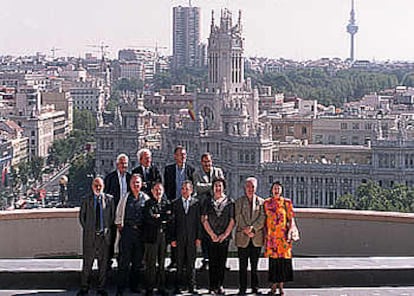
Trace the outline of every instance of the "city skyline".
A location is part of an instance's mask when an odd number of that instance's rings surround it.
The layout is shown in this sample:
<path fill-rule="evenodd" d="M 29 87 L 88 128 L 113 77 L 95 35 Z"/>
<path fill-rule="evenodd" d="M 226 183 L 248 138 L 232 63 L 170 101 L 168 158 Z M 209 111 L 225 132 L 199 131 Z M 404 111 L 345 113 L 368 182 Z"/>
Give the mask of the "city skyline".
<path fill-rule="evenodd" d="M 135 46 L 167 46 L 169 50 L 160 53 L 172 55 L 172 7 L 180 5 L 187 6 L 189 2 L 184 0 L 125 0 L 121 2 L 113 0 L 92 0 L 86 1 L 72 0 L 69 5 L 57 5 L 51 0 L 28 1 L 22 0 L 4 0 L 0 13 L 0 21 L 7 25 L 7 29 L 0 30 L 0 55 L 22 55 L 42 52 L 51 56 L 53 47 L 60 48 L 56 52 L 56 56 L 81 56 L 96 49 L 86 45 L 98 45 L 102 42 L 110 46 L 110 57 L 115 57 L 119 49 Z M 242 9 L 242 21 L 246 43 L 245 56 L 281 58 L 298 60 L 315 59 L 325 57 L 346 59 L 349 55 L 349 35 L 346 31 L 351 5 L 351 0 L 261 0 L 257 1 L 241 0 L 192 0 L 192 5 L 201 7 L 201 40 L 206 43 L 211 21 L 211 10 L 214 9 L 216 22 L 222 8 L 230 8 L 236 20 L 238 11 Z M 387 1 L 383 0 L 355 0 L 356 23 L 360 27 L 355 39 L 355 59 L 414 61 L 414 42 L 407 38 L 406 30 L 410 28 L 410 13 L 414 8 L 414 1 L 410 0 Z"/>

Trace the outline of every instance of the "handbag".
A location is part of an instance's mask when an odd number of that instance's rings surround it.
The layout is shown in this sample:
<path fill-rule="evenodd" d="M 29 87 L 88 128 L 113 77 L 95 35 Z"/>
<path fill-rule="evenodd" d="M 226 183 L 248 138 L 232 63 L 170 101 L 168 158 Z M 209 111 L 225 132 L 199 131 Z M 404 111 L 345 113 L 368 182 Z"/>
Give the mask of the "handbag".
<path fill-rule="evenodd" d="M 288 238 L 288 240 L 296 242 L 300 240 L 300 236 L 299 229 L 298 229 L 294 219 L 293 217 L 292 219 L 289 223 Z"/>
<path fill-rule="evenodd" d="M 287 226 L 288 230 L 287 235 L 287 240 L 296 242 L 300 240 L 300 235 L 299 230 L 297 226 L 294 218 L 292 216 L 292 219 L 287 222 Z M 286 214 L 287 214 L 287 210 L 286 201 L 284 201 L 284 206 Z"/>

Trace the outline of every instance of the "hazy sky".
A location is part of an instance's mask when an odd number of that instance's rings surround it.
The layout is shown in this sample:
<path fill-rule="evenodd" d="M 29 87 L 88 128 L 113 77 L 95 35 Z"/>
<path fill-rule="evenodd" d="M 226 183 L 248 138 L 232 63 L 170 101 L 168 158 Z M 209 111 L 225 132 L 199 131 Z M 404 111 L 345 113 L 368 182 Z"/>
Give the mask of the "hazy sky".
<path fill-rule="evenodd" d="M 86 45 L 98 44 L 102 41 L 110 46 L 111 56 L 115 57 L 119 49 L 131 46 L 153 46 L 157 41 L 159 45 L 168 47 L 166 53 L 171 54 L 172 42 L 172 6 L 188 5 L 188 1 L 180 0 L 0 0 L 0 55 L 9 54 L 32 54 L 38 51 L 50 54 L 51 47 L 61 48 L 56 55 L 71 55 L 78 56 L 95 49 Z M 192 0 L 192 5 L 202 7 L 202 38 L 205 42 L 209 32 L 211 10 L 215 9 L 216 23 L 219 18 L 220 9 L 226 7 L 232 10 L 236 22 L 238 9 L 242 10 L 242 21 L 246 43 L 246 56 L 264 56 L 300 60 L 324 57 L 334 57 L 347 58 L 349 54 L 349 34 L 345 33 L 349 17 L 351 0 Z M 414 39 L 413 28 L 414 0 L 355 0 L 356 10 L 356 18 L 359 30 L 356 36 L 356 58 L 374 60 L 414 60 Z"/>

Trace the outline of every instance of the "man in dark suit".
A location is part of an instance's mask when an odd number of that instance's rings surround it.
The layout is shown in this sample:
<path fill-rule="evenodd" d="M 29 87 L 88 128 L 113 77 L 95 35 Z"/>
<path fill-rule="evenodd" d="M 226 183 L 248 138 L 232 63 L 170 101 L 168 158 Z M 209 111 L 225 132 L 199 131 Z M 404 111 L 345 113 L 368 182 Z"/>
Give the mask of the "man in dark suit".
<path fill-rule="evenodd" d="M 116 161 L 116 170 L 110 173 L 105 177 L 104 181 L 105 185 L 104 188 L 104 192 L 109 194 L 113 196 L 115 205 L 115 210 L 118 205 L 120 198 L 130 191 L 130 181 L 131 175 L 127 172 L 128 168 L 128 162 L 129 160 L 127 154 L 118 154 Z M 114 246 L 116 238 L 116 234 L 117 230 L 115 223 L 111 230 L 112 232 L 112 238 L 108 260 L 108 269 L 110 269 L 112 264 L 111 260 L 114 254 Z"/>
<path fill-rule="evenodd" d="M 187 156 L 186 149 L 182 146 L 177 146 L 174 150 L 174 154 L 175 164 L 170 164 L 165 167 L 164 176 L 165 193 L 168 200 L 172 201 L 177 198 L 181 197 L 181 188 L 184 181 L 187 180 L 193 181 L 194 168 L 186 164 L 186 160 Z M 175 248 L 171 247 L 171 262 L 168 268 L 176 268 L 176 252 Z"/>
<path fill-rule="evenodd" d="M 104 186 L 104 182 L 102 178 L 98 177 L 92 181 L 92 188 L 93 194 L 82 200 L 79 217 L 80 223 L 83 229 L 83 263 L 81 279 L 81 289 L 78 293 L 79 296 L 88 294 L 93 262 L 96 257 L 98 261 L 98 286 L 97 295 L 108 295 L 104 288 L 106 280 L 106 270 L 111 239 L 111 228 L 114 223 L 115 211 L 114 201 L 111 195 L 103 193 Z"/>
<path fill-rule="evenodd" d="M 198 294 L 195 290 L 196 285 L 195 272 L 195 263 L 197 246 L 200 246 L 201 226 L 201 212 L 200 203 L 197 199 L 192 197 L 193 187 L 191 181 L 183 181 L 181 192 L 182 196 L 173 202 L 173 215 L 172 240 L 171 244 L 177 248 L 177 278 L 175 294 L 180 294 L 182 289 L 186 289 L 191 294 Z"/>
<path fill-rule="evenodd" d="M 173 215 L 171 202 L 164 197 L 164 188 L 162 183 L 156 183 L 152 189 L 153 198 L 150 199 L 145 202 L 144 215 L 144 231 L 143 235 L 145 244 L 144 258 L 145 266 L 146 290 L 145 296 L 151 296 L 155 287 L 158 287 L 158 294 L 163 296 L 166 295 L 165 284 L 166 284 L 165 267 L 165 259 L 167 244 L 169 237 L 168 225 L 172 223 Z"/>
<path fill-rule="evenodd" d="M 210 153 L 206 152 L 201 157 L 201 168 L 194 173 L 193 179 L 197 200 L 198 198 L 203 206 L 205 201 L 212 198 L 212 184 L 214 180 L 220 179 L 224 179 L 224 175 L 222 169 L 213 165 L 212 157 Z M 208 263 L 209 259 L 208 252 L 208 244 L 209 238 L 203 228 L 202 241 L 201 245 L 203 258 L 203 266 L 199 269 L 204 270 L 208 269 Z"/>
<path fill-rule="evenodd" d="M 161 174 L 160 174 L 159 170 L 156 166 L 152 165 L 152 154 L 150 150 L 146 148 L 142 148 L 137 153 L 137 157 L 140 163 L 137 167 L 133 169 L 132 174 L 141 174 L 143 181 L 143 185 L 141 190 L 148 195 L 151 196 L 151 189 L 156 182 L 162 182 Z"/>
<path fill-rule="evenodd" d="M 174 151 L 174 156 L 175 164 L 170 164 L 165 167 L 164 175 L 164 179 L 165 193 L 168 199 L 172 201 L 181 196 L 181 188 L 183 181 L 188 180 L 193 181 L 193 177 L 194 169 L 192 166 L 186 164 L 187 153 L 185 148 L 182 146 L 177 146 Z"/>
<path fill-rule="evenodd" d="M 110 194 L 114 197 L 115 206 L 117 206 L 121 197 L 127 193 L 130 189 L 130 184 L 129 186 L 131 175 L 128 171 L 128 164 L 129 160 L 127 154 L 118 154 L 116 161 L 116 170 L 108 174 L 105 178 L 105 185 L 104 192 Z"/>

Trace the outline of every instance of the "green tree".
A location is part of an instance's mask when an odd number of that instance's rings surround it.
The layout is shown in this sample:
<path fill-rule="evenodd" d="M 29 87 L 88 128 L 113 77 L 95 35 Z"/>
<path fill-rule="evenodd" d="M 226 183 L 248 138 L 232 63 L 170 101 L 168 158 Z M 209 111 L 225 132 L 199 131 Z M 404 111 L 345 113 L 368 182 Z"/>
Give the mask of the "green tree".
<path fill-rule="evenodd" d="M 193 92 L 199 89 L 204 89 L 207 87 L 208 75 L 207 67 L 188 67 L 179 70 L 165 73 L 159 73 L 154 76 L 153 83 L 153 88 L 157 91 L 161 89 L 169 89 L 173 85 L 178 84 L 182 84 L 186 85 L 187 91 Z"/>
<path fill-rule="evenodd" d="M 44 158 L 35 156 L 36 157 L 32 157 L 32 159 L 29 163 L 29 170 L 30 168 L 29 175 L 35 180 L 33 181 L 37 182 L 41 181 L 45 160 Z"/>
<path fill-rule="evenodd" d="M 334 206 L 334 208 L 343 209 L 351 209 L 355 210 L 357 206 L 356 203 L 356 201 L 353 195 L 351 194 L 345 194 L 337 199 L 336 202 Z"/>
<path fill-rule="evenodd" d="M 143 81 L 137 78 L 129 78 L 131 79 L 125 78 L 121 78 L 120 80 L 116 81 L 113 89 L 122 93 L 131 92 L 138 94 L 142 92 L 144 84 Z"/>
<path fill-rule="evenodd" d="M 79 110 L 75 109 L 73 115 L 74 130 L 75 129 L 79 129 L 77 130 L 85 131 L 87 134 L 92 135 L 95 133 L 96 127 L 96 119 L 94 115 L 90 111 L 86 110 Z"/>
<path fill-rule="evenodd" d="M 369 183 L 362 184 L 358 187 L 354 196 L 347 194 L 338 198 L 334 207 L 339 208 L 362 210 L 391 211 L 400 212 L 414 212 L 414 190 L 404 185 L 396 184 L 391 189 L 382 188 L 374 182 L 370 181 Z"/>
<path fill-rule="evenodd" d="M 70 200 L 75 204 L 79 204 L 81 198 L 85 196 L 91 192 L 91 182 L 95 175 L 95 170 L 94 172 L 95 164 L 95 157 L 93 153 L 79 155 L 73 162 L 69 170 L 68 179 L 69 179 L 68 186 L 68 192 Z"/>
<path fill-rule="evenodd" d="M 378 92 L 385 89 L 392 88 L 398 85 L 400 77 L 404 77 L 403 73 L 387 71 L 381 72 L 373 72 L 351 69 L 341 70 L 333 73 L 325 69 L 305 68 L 289 70 L 278 73 L 259 73 L 246 69 L 246 76 L 252 79 L 253 86 L 266 85 L 272 86 L 274 92 L 282 92 L 288 95 L 294 95 L 306 99 L 316 99 L 321 103 L 326 105 L 333 104 L 337 106 L 341 106 L 345 100 L 352 101 L 361 99 L 363 96 L 372 92 Z"/>

